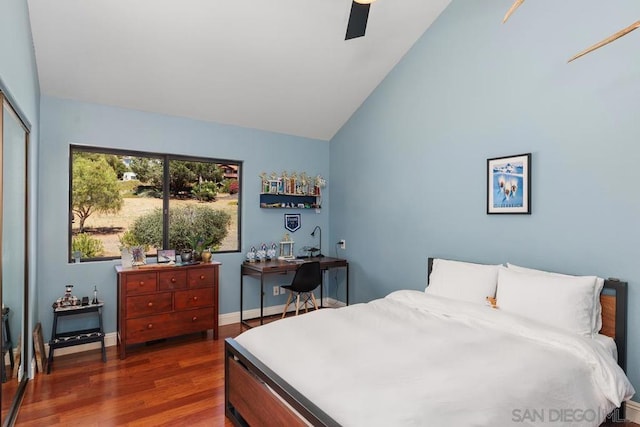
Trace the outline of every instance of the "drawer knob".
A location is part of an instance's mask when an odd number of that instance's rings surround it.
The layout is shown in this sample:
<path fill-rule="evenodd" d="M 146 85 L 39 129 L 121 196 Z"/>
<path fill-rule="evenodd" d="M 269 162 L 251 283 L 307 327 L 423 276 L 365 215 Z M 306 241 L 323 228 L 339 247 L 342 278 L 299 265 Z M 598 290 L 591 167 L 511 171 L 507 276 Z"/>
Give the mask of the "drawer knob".
<path fill-rule="evenodd" d="M 176 283 L 176 281 L 177 281 L 175 277 L 172 277 L 171 280 L 172 283 Z"/>
<path fill-rule="evenodd" d="M 148 307 L 152 307 L 153 306 L 153 302 L 148 302 L 147 306 L 148 304 Z"/>
<path fill-rule="evenodd" d="M 204 280 L 205 278 L 205 276 L 204 275 L 200 275 L 200 280 Z"/>
<path fill-rule="evenodd" d="M 193 316 L 195 317 L 192 317 L 192 321 L 197 321 L 197 316 Z"/>
<path fill-rule="evenodd" d="M 198 299 L 197 295 L 196 297 L 195 295 L 193 298 L 193 301 L 197 301 Z"/>
<path fill-rule="evenodd" d="M 153 328 L 153 324 L 151 323 L 150 322 L 147 326 L 147 329 L 151 329 Z"/>
<path fill-rule="evenodd" d="M 141 286 L 145 285 L 144 284 L 144 281 L 140 281 L 139 284 Z"/>

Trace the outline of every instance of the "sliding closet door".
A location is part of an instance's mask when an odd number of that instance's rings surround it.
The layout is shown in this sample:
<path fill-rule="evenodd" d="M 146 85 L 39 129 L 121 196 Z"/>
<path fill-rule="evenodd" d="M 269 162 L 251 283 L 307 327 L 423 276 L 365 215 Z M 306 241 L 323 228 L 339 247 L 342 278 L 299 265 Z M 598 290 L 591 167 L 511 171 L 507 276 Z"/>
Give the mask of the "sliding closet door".
<path fill-rule="evenodd" d="M 12 107 L 0 92 L 0 102 L 2 102 L 2 118 L 0 122 L 2 133 L 2 149 L 1 174 L 2 178 L 0 215 L 2 220 L 1 241 L 0 251 L 1 255 L 1 297 L 3 313 L 2 330 L 3 356 L 4 369 L 2 381 L 2 425 L 10 423 L 15 415 L 19 396 L 23 391 L 26 380 L 25 359 L 26 337 L 30 336 L 26 330 L 27 271 L 27 159 L 28 131 Z"/>

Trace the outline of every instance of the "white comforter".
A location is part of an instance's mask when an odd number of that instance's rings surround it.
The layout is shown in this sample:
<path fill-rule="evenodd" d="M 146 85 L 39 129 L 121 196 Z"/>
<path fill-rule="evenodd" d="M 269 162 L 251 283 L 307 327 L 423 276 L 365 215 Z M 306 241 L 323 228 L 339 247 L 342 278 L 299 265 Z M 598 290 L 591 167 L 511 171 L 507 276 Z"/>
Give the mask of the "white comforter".
<path fill-rule="evenodd" d="M 381 299 L 334 310 L 322 310 L 297 317 L 284 319 L 243 333 L 236 340 L 343 426 L 466 426 L 543 425 L 598 426 L 608 412 L 633 395 L 634 389 L 609 353 L 596 342 L 484 306 L 451 300 L 415 291 L 397 291 Z"/>

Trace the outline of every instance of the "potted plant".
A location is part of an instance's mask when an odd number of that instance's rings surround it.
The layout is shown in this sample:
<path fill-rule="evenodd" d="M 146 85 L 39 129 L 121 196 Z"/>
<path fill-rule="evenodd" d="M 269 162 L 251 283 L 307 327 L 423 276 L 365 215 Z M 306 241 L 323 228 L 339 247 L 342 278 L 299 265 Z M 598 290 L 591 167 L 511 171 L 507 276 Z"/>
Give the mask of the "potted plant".
<path fill-rule="evenodd" d="M 189 245 L 191 249 L 194 260 L 201 260 L 201 255 L 204 249 L 210 250 L 209 248 L 213 242 L 213 239 L 203 236 L 198 234 L 198 235 L 194 234 L 188 239 Z"/>

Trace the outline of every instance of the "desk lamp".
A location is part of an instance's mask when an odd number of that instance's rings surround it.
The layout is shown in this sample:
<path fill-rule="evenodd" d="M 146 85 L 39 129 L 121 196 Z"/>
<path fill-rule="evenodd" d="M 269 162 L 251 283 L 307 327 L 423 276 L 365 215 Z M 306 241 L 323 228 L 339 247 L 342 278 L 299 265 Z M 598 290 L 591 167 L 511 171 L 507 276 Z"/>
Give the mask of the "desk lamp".
<path fill-rule="evenodd" d="M 315 226 L 315 227 L 310 235 L 314 237 L 317 229 L 319 232 L 319 254 L 316 256 L 321 257 L 323 257 L 321 249 L 321 230 L 320 226 Z"/>

